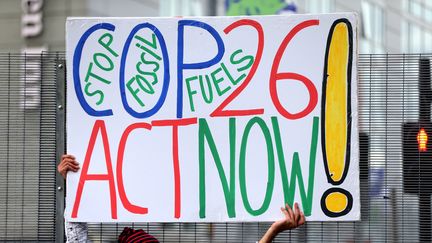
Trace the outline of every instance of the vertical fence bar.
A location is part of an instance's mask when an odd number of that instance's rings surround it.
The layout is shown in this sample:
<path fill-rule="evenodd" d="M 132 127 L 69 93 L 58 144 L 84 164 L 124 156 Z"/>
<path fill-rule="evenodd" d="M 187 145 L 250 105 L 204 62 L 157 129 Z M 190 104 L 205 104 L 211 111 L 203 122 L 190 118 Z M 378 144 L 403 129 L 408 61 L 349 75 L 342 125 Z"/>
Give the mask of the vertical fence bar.
<path fill-rule="evenodd" d="M 10 127 L 10 103 L 11 75 L 11 57 L 9 52 L 8 57 L 8 76 L 7 74 L 8 80 L 8 86 L 7 91 L 8 89 L 7 102 L 7 136 L 7 140 L 6 145 L 7 143 L 6 156 L 6 202 L 5 209 L 6 207 L 5 213 L 6 217 L 5 218 L 5 232 L 4 239 L 7 240 L 8 238 L 8 208 L 9 190 L 8 192 L 9 186 L 9 147 Z"/>
<path fill-rule="evenodd" d="M 57 59 L 56 66 L 56 100 L 57 104 L 56 115 L 56 164 L 58 164 L 61 158 L 65 151 L 65 98 L 66 68 L 64 59 Z M 57 190 L 56 197 L 56 242 L 64 242 L 64 214 L 65 182 L 62 176 L 58 173 L 56 173 L 56 186 Z"/>

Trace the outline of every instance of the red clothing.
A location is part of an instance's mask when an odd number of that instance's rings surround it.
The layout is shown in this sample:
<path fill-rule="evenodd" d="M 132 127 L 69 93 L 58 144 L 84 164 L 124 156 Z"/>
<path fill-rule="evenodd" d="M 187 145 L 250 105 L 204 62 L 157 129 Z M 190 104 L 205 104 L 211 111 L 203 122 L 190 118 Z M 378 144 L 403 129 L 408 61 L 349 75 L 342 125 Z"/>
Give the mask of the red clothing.
<path fill-rule="evenodd" d="M 118 243 L 159 243 L 159 242 L 156 238 L 142 230 L 143 229 L 135 230 L 129 227 L 125 227 L 123 231 L 120 235 L 118 239 Z"/>

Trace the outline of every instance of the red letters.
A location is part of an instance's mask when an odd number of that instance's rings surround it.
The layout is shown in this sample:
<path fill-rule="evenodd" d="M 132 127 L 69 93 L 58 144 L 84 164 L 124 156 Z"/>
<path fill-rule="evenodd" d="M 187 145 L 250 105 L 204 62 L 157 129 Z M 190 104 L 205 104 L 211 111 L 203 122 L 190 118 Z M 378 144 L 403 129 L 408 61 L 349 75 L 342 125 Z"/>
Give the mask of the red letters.
<path fill-rule="evenodd" d="M 181 196 L 180 173 L 179 161 L 178 148 L 178 126 L 185 126 L 197 123 L 197 118 L 185 118 L 187 119 L 171 120 L 164 120 L 154 121 L 151 123 L 155 126 L 173 126 L 172 149 L 173 157 L 174 179 L 175 191 L 174 195 L 175 199 L 174 204 L 174 218 L 180 218 L 181 212 Z"/>
<path fill-rule="evenodd" d="M 88 181 L 103 181 L 107 180 L 109 183 L 110 196 L 111 206 L 111 216 L 113 219 L 117 219 L 117 214 L 116 193 L 110 151 L 106 129 L 105 124 L 103 120 L 96 120 L 91 134 L 85 158 L 83 163 L 82 170 L 79 181 L 75 200 L 73 208 L 71 217 L 76 219 L 84 185 Z M 107 170 L 107 174 L 88 174 L 88 170 L 92 153 L 97 137 L 100 129 L 106 162 Z"/>
<path fill-rule="evenodd" d="M 136 123 L 132 124 L 126 128 L 121 138 L 118 150 L 117 159 L 117 172 L 116 170 L 119 195 L 121 200 L 124 207 L 129 211 L 136 214 L 147 214 L 149 209 L 134 205 L 128 200 L 124 187 L 122 170 L 124 154 L 126 143 L 130 133 L 134 130 L 140 128 L 150 130 L 152 128 L 150 124 L 142 122 L 143 123 Z"/>
<path fill-rule="evenodd" d="M 288 119 L 299 119 L 304 117 L 308 115 L 314 109 L 317 104 L 318 100 L 318 94 L 316 88 L 311 80 L 306 77 L 296 73 L 292 73 L 288 72 L 284 73 L 278 73 L 278 68 L 282 57 L 286 48 L 294 36 L 300 31 L 305 28 L 316 25 L 319 25 L 319 20 L 309 20 L 300 23 L 293 28 L 287 35 L 282 42 L 275 56 L 272 66 L 269 85 L 271 98 L 273 103 L 278 111 L 281 115 Z M 280 102 L 277 91 L 277 81 L 282 79 L 288 79 L 297 80 L 303 83 L 306 87 L 309 93 L 310 98 L 308 104 L 306 108 L 300 112 L 293 114 L 289 112 L 284 108 Z"/>
<path fill-rule="evenodd" d="M 111 209 L 112 219 L 117 219 L 117 214 L 116 195 L 115 184 L 107 132 L 105 124 L 103 120 L 97 120 L 94 124 L 82 169 L 72 213 L 72 218 L 76 218 L 81 199 L 84 186 L 86 181 L 92 180 L 97 181 L 101 181 L 108 180 L 110 189 Z M 142 122 L 129 125 L 123 133 L 119 144 L 117 156 L 116 175 L 118 185 L 119 197 L 125 209 L 132 213 L 139 214 L 148 214 L 148 208 L 138 206 L 131 203 L 126 194 L 124 186 L 122 168 L 123 170 L 123 160 L 127 141 L 131 132 L 138 128 L 152 130 L 152 126 L 172 126 L 172 148 L 173 160 L 174 182 L 174 218 L 180 218 L 181 212 L 181 191 L 180 176 L 178 134 L 178 130 L 179 126 L 185 126 L 197 123 L 197 118 L 185 118 L 187 119 L 169 120 L 158 120 L 154 121 L 150 124 Z M 88 174 L 88 170 L 91 156 L 100 130 L 106 160 L 107 174 Z"/>
<path fill-rule="evenodd" d="M 239 110 L 223 110 L 227 105 L 244 90 L 251 80 L 255 73 L 257 69 L 261 59 L 264 46 L 264 33 L 262 27 L 259 22 L 252 20 L 247 19 L 243 19 L 233 23 L 224 29 L 224 32 L 227 34 L 234 29 L 240 26 L 248 25 L 254 27 L 258 34 L 257 52 L 256 53 L 255 59 L 248 74 L 243 82 L 210 114 L 211 117 L 224 116 L 240 116 L 255 115 L 259 115 L 264 113 L 264 108 L 259 109 Z"/>

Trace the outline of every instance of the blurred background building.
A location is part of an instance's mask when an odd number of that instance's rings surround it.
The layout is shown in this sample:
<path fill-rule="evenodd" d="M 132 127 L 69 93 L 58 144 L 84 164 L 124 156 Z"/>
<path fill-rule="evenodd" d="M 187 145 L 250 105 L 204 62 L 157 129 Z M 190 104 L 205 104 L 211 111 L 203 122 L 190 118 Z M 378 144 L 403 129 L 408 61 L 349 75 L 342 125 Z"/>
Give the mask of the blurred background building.
<path fill-rule="evenodd" d="M 359 13 L 361 28 L 360 53 L 415 53 L 432 51 L 432 1 L 428 0 L 365 0 L 357 1 L 335 0 L 283 0 L 249 1 L 227 0 L 90 0 L 1 0 L 0 4 L 0 30 L 4 33 L 0 37 L 0 51 L 20 51 L 29 47 L 62 52 L 65 48 L 65 20 L 67 16 L 96 16 L 100 17 L 119 16 L 141 16 L 146 17 L 169 16 L 239 15 L 262 14 L 321 13 L 353 11 Z"/>

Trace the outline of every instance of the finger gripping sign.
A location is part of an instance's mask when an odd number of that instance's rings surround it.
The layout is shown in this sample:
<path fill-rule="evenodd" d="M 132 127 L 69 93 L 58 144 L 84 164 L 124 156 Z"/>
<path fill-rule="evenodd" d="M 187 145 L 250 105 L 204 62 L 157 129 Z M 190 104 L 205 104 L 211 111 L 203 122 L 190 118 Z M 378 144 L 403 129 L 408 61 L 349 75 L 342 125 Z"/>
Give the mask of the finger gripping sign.
<path fill-rule="evenodd" d="M 357 88 L 357 16 L 351 13 L 338 14 L 241 17 L 166 18 L 68 18 L 67 23 L 67 152 L 76 156 L 81 168 L 77 173 L 68 172 L 65 217 L 70 221 L 93 222 L 206 222 L 273 221 L 281 217 L 279 209 L 281 205 L 298 203 L 308 220 L 323 221 L 360 220 Z"/>

